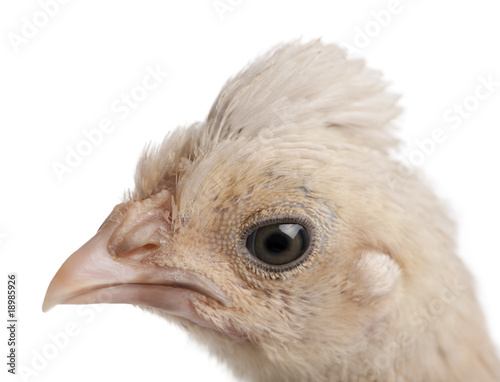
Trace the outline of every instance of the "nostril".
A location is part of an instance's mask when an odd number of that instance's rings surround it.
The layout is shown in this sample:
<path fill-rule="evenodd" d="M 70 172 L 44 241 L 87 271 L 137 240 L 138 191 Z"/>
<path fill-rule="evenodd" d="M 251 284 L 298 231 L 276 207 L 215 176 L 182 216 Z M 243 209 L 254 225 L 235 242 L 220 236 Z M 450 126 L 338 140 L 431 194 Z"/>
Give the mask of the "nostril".
<path fill-rule="evenodd" d="M 165 207 L 165 202 L 156 201 L 150 198 L 126 204 L 126 209 L 119 217 L 119 224 L 109 239 L 107 248 L 109 253 L 112 257 L 118 257 L 123 259 L 140 260 L 153 255 L 160 247 L 165 245 L 167 234 L 170 238 L 170 230 L 171 224 L 167 221 L 168 214 Z"/>
<path fill-rule="evenodd" d="M 119 227 L 112 236 L 108 244 L 108 251 L 114 256 L 123 258 L 127 257 L 137 256 L 139 255 L 143 257 L 158 249 L 160 245 L 159 242 L 160 238 L 158 232 L 158 225 L 154 223 L 150 222 L 146 224 L 140 224 L 130 227 Z"/>
<path fill-rule="evenodd" d="M 157 244 L 150 243 L 148 244 L 141 246 L 143 247 L 137 248 L 147 251 L 151 251 L 155 250 L 159 248 L 159 245 Z"/>
<path fill-rule="evenodd" d="M 125 245 L 120 245 L 115 248 L 115 256 L 123 258 L 126 257 L 131 257 L 141 255 L 141 257 L 154 251 L 158 249 L 160 245 L 153 243 L 150 243 L 134 248 L 129 247 L 131 246 Z"/>

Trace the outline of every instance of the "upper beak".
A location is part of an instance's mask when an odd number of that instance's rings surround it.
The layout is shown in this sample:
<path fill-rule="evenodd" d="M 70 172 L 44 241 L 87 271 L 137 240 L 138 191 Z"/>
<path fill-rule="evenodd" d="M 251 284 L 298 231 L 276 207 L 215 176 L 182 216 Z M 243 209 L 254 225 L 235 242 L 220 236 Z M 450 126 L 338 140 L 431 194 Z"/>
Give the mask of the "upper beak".
<path fill-rule="evenodd" d="M 97 234 L 66 260 L 54 277 L 49 286 L 41 309 L 46 312 L 58 304 L 127 303 L 152 307 L 170 314 L 185 318 L 199 325 L 215 329 L 213 324 L 199 315 L 193 305 L 193 301 L 225 306 L 231 305 L 228 297 L 216 283 L 194 270 L 177 267 L 160 267 L 152 261 L 153 256 L 157 255 L 167 235 L 172 234 L 170 225 L 165 218 L 165 207 L 141 201 L 118 205 L 101 227 Z"/>

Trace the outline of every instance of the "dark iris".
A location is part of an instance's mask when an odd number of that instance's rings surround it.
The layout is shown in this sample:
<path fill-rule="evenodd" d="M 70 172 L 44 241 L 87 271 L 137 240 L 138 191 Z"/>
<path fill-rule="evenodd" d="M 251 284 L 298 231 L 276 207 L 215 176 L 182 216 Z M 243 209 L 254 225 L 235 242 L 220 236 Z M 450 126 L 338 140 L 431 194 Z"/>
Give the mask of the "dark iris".
<path fill-rule="evenodd" d="M 301 257 L 307 249 L 309 244 L 309 236 L 307 230 L 302 226 L 298 224 L 273 224 L 261 227 L 253 231 L 247 238 L 247 247 L 251 254 L 266 263 L 272 265 L 283 265 L 294 261 Z"/>

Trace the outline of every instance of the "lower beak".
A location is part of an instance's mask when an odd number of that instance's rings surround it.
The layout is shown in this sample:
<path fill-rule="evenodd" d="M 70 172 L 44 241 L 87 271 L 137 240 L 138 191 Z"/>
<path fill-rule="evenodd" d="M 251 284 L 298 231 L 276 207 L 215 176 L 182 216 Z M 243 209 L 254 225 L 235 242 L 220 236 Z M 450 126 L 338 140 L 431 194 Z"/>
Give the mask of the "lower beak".
<path fill-rule="evenodd" d="M 154 308 L 167 313 L 184 318 L 201 326 L 216 329 L 212 323 L 197 313 L 194 303 L 209 304 L 213 306 L 229 306 L 228 298 L 215 283 L 193 271 L 172 267 L 166 268 L 143 261 L 137 261 L 137 259 L 145 259 L 152 247 L 148 245 L 138 246 L 131 251 L 132 256 L 113 256 L 110 252 L 109 242 L 120 223 L 110 219 L 101 228 L 97 234 L 66 260 L 54 277 L 49 286 L 42 307 L 44 313 L 59 304 L 126 303 Z"/>

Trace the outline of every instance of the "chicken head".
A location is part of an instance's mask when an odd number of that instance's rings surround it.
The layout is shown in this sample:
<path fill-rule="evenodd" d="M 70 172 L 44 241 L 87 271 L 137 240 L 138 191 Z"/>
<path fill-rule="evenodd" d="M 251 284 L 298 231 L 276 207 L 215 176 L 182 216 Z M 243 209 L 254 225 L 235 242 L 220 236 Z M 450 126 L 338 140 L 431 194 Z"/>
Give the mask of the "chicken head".
<path fill-rule="evenodd" d="M 485 329 L 481 311 L 475 299 L 471 278 L 455 253 L 454 226 L 439 201 L 418 175 L 405 172 L 392 154 L 398 148 L 391 121 L 398 115 L 397 97 L 388 93 L 379 73 L 366 68 L 363 61 L 348 59 L 342 49 L 316 41 L 305 44 L 296 42 L 280 46 L 253 62 L 224 86 L 205 121 L 171 132 L 160 146 L 146 149 L 137 166 L 135 190 L 113 210 L 94 237 L 66 260 L 50 284 L 42 309 L 46 311 L 58 304 L 124 303 L 135 304 L 181 324 L 240 376 L 253 381 L 500 381 L 498 358 Z"/>

